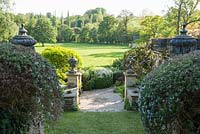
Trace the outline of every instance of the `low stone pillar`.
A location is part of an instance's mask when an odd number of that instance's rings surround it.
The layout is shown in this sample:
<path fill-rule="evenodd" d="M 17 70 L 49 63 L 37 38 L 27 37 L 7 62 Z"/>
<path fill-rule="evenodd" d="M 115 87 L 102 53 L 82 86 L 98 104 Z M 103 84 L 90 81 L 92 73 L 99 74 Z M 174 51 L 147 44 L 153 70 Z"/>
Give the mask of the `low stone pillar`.
<path fill-rule="evenodd" d="M 80 102 L 80 98 L 79 100 L 80 95 L 82 92 L 82 87 L 81 89 L 82 81 L 81 83 L 82 79 L 81 81 L 82 77 L 82 74 L 79 72 L 75 72 L 77 73 L 67 73 L 68 81 L 68 87 L 66 87 L 70 89 L 71 88 L 76 88 L 77 90 L 77 104 L 81 103 Z"/>
<path fill-rule="evenodd" d="M 126 101 L 128 100 L 132 110 L 136 110 L 136 106 L 137 100 L 139 96 L 139 90 L 136 86 L 135 88 L 136 80 L 137 75 L 133 73 L 128 73 L 126 72 L 124 73 L 125 77 L 125 92 L 123 93 L 125 93 L 124 97 L 125 95 L 124 100 Z"/>
<path fill-rule="evenodd" d="M 66 89 L 63 96 L 64 96 L 64 107 L 63 105 L 64 110 L 73 110 L 77 109 L 78 103 L 78 101 L 77 88 L 72 88 L 70 89 Z"/>
<path fill-rule="evenodd" d="M 130 73 L 125 72 L 124 74 L 125 78 L 125 100 L 127 96 L 127 87 L 134 87 L 136 83 L 136 74 Z"/>
<path fill-rule="evenodd" d="M 75 73 L 67 73 L 68 83 L 68 88 L 77 88 L 81 94 L 82 91 L 82 87 L 81 89 L 82 81 L 81 83 L 82 79 L 82 74 L 79 72 Z"/>
<path fill-rule="evenodd" d="M 137 75 L 136 74 L 132 74 L 131 72 L 131 74 L 127 73 L 125 73 L 125 83 L 127 87 L 131 87 L 135 86 L 136 82 L 136 77 Z"/>

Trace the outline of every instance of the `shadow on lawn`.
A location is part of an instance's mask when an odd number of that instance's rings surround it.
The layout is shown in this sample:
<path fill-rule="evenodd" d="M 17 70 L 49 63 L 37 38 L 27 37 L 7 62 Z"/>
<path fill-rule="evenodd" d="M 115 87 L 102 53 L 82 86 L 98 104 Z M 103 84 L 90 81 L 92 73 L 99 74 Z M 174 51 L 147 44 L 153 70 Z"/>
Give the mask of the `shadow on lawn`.
<path fill-rule="evenodd" d="M 123 56 L 124 52 L 113 52 L 109 53 L 101 53 L 88 55 L 93 57 L 95 58 L 104 57 L 118 58 L 121 58 Z"/>

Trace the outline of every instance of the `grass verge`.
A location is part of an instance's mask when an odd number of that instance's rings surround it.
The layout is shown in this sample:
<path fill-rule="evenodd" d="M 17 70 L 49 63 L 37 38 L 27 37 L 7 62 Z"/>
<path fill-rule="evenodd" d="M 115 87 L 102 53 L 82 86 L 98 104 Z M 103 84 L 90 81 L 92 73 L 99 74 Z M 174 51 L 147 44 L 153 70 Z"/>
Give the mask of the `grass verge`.
<path fill-rule="evenodd" d="M 141 122 L 139 113 L 135 112 L 90 112 L 86 113 L 80 112 L 65 112 L 59 121 L 55 123 L 50 125 L 50 128 L 46 127 L 45 132 L 45 134 L 144 134 L 145 132 Z"/>

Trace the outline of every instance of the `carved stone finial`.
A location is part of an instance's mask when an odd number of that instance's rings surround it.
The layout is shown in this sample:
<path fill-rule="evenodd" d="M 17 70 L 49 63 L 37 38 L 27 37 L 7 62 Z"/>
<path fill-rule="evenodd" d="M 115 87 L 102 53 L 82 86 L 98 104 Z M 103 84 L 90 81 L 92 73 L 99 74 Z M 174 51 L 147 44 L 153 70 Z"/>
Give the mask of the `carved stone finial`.
<path fill-rule="evenodd" d="M 24 27 L 24 24 L 22 23 L 20 28 L 19 29 L 19 35 L 23 35 L 26 36 L 27 34 L 26 35 L 27 31 Z"/>
<path fill-rule="evenodd" d="M 14 36 L 11 41 L 13 44 L 17 45 L 21 45 L 32 48 L 33 50 L 34 48 L 34 46 L 37 42 L 33 37 L 29 36 L 25 33 L 27 33 L 27 31 L 24 27 L 24 24 L 21 24 L 21 27 L 19 29 L 18 35 Z"/>
<path fill-rule="evenodd" d="M 127 73 L 131 74 L 134 73 L 133 68 L 134 67 L 132 67 L 135 61 L 133 57 L 131 56 L 129 56 L 127 60 L 128 64 L 128 68 Z"/>
<path fill-rule="evenodd" d="M 76 73 L 77 71 L 75 69 L 77 65 L 78 61 L 77 60 L 74 56 L 73 54 L 71 58 L 70 58 L 68 62 L 69 62 L 71 69 L 70 71 L 69 69 L 69 73 Z"/>
<path fill-rule="evenodd" d="M 182 30 L 180 32 L 181 35 L 187 35 L 186 25 L 187 27 L 186 23 L 183 23 L 182 26 Z"/>

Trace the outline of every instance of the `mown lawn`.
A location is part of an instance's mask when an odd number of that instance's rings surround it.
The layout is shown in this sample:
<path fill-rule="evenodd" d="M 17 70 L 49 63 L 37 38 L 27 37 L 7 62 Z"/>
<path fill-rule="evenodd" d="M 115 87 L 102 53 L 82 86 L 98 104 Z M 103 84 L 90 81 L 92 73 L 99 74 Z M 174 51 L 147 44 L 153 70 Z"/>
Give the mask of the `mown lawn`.
<path fill-rule="evenodd" d="M 96 44 L 78 43 L 59 43 L 57 44 L 47 44 L 44 46 L 51 46 L 58 45 L 72 49 L 76 50 L 81 56 L 83 59 L 83 65 L 84 67 L 99 66 L 104 66 L 111 65 L 115 59 L 122 58 L 125 51 L 129 50 L 128 45 L 121 45 L 103 44 Z M 46 48 L 39 45 L 36 46 L 36 51 L 40 53 Z"/>
<path fill-rule="evenodd" d="M 79 112 L 67 112 L 62 115 L 62 116 L 60 120 L 48 128 L 45 129 L 45 134 L 144 134 L 145 132 L 141 122 L 139 113 L 135 112 L 91 112 L 87 113 Z"/>

